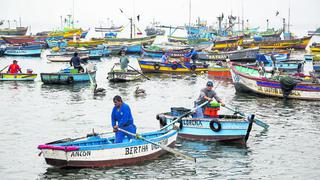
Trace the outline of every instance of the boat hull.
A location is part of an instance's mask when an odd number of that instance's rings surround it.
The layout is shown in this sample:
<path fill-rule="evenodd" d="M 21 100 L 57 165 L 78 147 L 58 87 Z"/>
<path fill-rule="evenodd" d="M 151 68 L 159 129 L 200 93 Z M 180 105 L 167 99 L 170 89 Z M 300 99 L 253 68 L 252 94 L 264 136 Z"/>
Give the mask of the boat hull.
<path fill-rule="evenodd" d="M 4 73 L 0 73 L 0 81 L 34 81 L 34 80 L 37 76 L 37 74 L 14 74 Z"/>
<path fill-rule="evenodd" d="M 71 148 L 66 147 L 66 149 L 60 148 L 59 144 L 55 145 L 39 145 L 38 147 L 42 152 L 47 164 L 58 167 L 78 167 L 83 168 L 87 167 L 91 168 L 96 167 L 110 167 L 128 165 L 135 165 L 146 161 L 155 159 L 167 152 L 156 146 L 148 142 L 139 140 L 135 140 L 130 142 L 125 142 L 116 144 L 112 143 L 107 143 L 105 138 L 92 137 L 87 141 L 93 144 L 97 142 L 102 142 L 96 145 L 78 146 L 76 142 L 72 144 Z M 160 143 L 165 146 L 170 147 L 174 147 L 176 141 L 177 135 L 177 130 L 172 130 L 164 134 L 153 138 L 152 137 L 152 141 L 156 143 Z"/>
<path fill-rule="evenodd" d="M 40 73 L 41 79 L 44 84 L 71 84 L 83 82 L 89 82 L 90 80 L 89 74 L 90 74 L 91 78 L 94 79 L 95 79 L 96 73 L 94 72 L 90 72 L 92 73 L 80 73 L 75 74 L 67 73 Z"/>
<path fill-rule="evenodd" d="M 249 67 L 242 65 L 233 65 L 229 68 L 231 68 L 231 73 L 234 84 L 236 91 L 241 92 L 251 92 L 262 95 L 275 97 L 284 98 L 283 91 L 282 92 L 280 81 L 271 79 L 271 73 L 266 73 L 265 77 L 260 77 L 257 69 Z M 294 88 L 287 98 L 292 99 L 311 100 L 320 101 L 320 84 L 313 83 L 309 82 L 299 82 Z M 251 72 L 256 75 L 251 75 L 244 72 L 240 68 L 248 68 Z"/>
<path fill-rule="evenodd" d="M 187 63 L 183 65 L 181 64 L 170 64 L 162 63 L 155 61 L 150 61 L 140 60 L 138 61 L 141 69 L 144 73 L 200 73 L 207 72 L 208 68 L 207 65 L 200 64 L 194 65 L 190 63 Z"/>
<path fill-rule="evenodd" d="M 109 71 L 107 79 L 111 82 L 125 82 L 134 81 L 142 79 L 142 71 L 141 74 L 140 74 L 135 71 L 127 70 L 129 71 L 125 72 L 120 70 L 114 70 L 110 72 Z"/>
<path fill-rule="evenodd" d="M 245 144 L 249 137 L 252 126 L 252 121 L 247 120 L 243 117 L 230 115 L 220 115 L 219 117 L 213 118 L 183 118 L 180 123 L 180 129 L 178 133 L 178 137 L 183 139 L 201 141 L 209 141 L 232 142 Z M 167 124 L 171 123 L 177 116 L 173 116 L 170 114 L 167 113 L 158 115 L 159 119 L 160 127 Z M 219 123 L 220 128 L 214 129 L 211 127 L 215 122 L 217 127 Z"/>
<path fill-rule="evenodd" d="M 7 49 L 6 51 L 5 49 L 4 55 L 13 56 L 35 56 L 39 57 L 41 55 L 41 51 L 43 50 L 39 49 L 32 49 L 34 50 L 30 49 L 32 50 L 26 49 Z"/>

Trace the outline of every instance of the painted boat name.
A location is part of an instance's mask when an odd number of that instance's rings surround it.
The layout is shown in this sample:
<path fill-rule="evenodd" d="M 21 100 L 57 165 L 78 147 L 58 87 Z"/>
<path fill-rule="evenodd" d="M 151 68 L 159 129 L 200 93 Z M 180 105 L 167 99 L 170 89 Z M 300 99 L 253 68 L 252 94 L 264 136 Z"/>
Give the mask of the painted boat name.
<path fill-rule="evenodd" d="M 91 151 L 74 151 L 76 152 L 71 152 L 71 157 L 78 157 L 81 156 L 79 157 L 91 156 Z"/>

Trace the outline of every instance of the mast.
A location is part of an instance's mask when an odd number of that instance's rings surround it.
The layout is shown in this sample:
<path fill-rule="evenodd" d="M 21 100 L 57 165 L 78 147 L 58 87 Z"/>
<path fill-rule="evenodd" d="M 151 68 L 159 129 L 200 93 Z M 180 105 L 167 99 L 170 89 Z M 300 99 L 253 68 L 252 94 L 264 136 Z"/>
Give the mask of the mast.
<path fill-rule="evenodd" d="M 74 28 L 74 0 L 73 0 L 73 4 L 72 17 L 72 28 Z"/>
<path fill-rule="evenodd" d="M 189 28 L 191 25 L 191 0 L 189 0 Z"/>
<path fill-rule="evenodd" d="M 241 20 L 242 24 L 242 31 L 244 31 L 244 13 L 243 0 L 241 1 L 242 15 L 242 22 Z"/>
<path fill-rule="evenodd" d="M 130 39 L 132 39 L 133 27 L 133 23 L 132 18 L 129 18 L 130 22 Z"/>
<path fill-rule="evenodd" d="M 19 17 L 19 22 L 21 28 L 21 17 Z"/>
<path fill-rule="evenodd" d="M 136 32 L 136 28 L 135 25 L 136 27 L 135 22 L 136 17 L 135 14 L 135 0 L 133 0 L 133 26 L 132 24 L 133 28 L 133 37 L 135 38 Z M 131 19 L 131 24 L 132 22 L 132 17 Z M 132 39 L 132 34 L 131 37 Z"/>
<path fill-rule="evenodd" d="M 288 33 L 290 33 L 290 8 L 291 0 L 289 0 L 289 4 L 288 17 L 288 27 L 287 30 L 288 28 Z"/>

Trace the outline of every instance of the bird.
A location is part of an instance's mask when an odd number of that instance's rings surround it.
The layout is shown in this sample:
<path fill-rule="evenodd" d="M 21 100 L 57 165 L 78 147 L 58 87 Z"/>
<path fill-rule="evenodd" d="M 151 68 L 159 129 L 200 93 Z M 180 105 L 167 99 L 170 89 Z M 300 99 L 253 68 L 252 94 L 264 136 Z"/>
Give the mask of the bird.
<path fill-rule="evenodd" d="M 146 93 L 144 89 L 140 89 L 139 86 L 137 86 L 135 92 L 133 93 L 137 96 L 141 96 L 146 95 Z"/>
<path fill-rule="evenodd" d="M 106 90 L 103 88 L 97 88 L 97 84 L 94 85 L 94 90 L 93 91 L 94 95 L 105 95 L 106 94 Z"/>

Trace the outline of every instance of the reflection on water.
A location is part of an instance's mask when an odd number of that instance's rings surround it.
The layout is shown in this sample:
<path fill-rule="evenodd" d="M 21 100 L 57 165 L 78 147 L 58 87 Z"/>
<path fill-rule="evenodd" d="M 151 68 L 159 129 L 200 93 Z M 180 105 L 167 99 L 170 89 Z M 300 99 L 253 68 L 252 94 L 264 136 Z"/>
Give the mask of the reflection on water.
<path fill-rule="evenodd" d="M 97 82 L 98 86 L 106 89 L 106 96 L 93 96 L 92 89 L 89 83 L 70 85 L 43 85 L 38 78 L 35 82 L 0 82 L 1 99 L 0 118 L 0 140 L 1 144 L 0 155 L 0 174 L 2 179 L 169 179 L 303 179 L 317 179 L 319 175 L 320 155 L 319 149 L 320 141 L 319 102 L 315 102 L 292 100 L 284 100 L 280 98 L 272 98 L 243 93 L 236 93 L 231 81 L 213 79 L 218 94 L 229 106 L 233 107 L 246 114 L 255 113 L 257 118 L 270 125 L 269 130 L 263 130 L 260 126 L 254 125 L 246 146 L 242 146 L 238 144 L 225 144 L 178 140 L 176 149 L 197 157 L 197 162 L 193 163 L 170 154 L 165 155 L 159 159 L 132 166 L 108 168 L 80 169 L 59 169 L 48 166 L 42 157 L 38 157 L 37 145 L 68 137 L 80 137 L 94 130 L 99 133 L 111 131 L 111 111 L 114 105 L 111 99 L 116 95 L 121 95 L 126 103 L 130 105 L 138 132 L 145 132 L 159 129 L 159 124 L 155 118 L 156 114 L 169 111 L 171 107 L 181 107 L 192 108 L 194 100 L 199 96 L 200 89 L 204 88 L 208 78 L 205 74 L 193 75 L 169 75 L 153 74 L 148 76 L 151 80 L 144 79 L 139 81 L 126 83 L 111 83 L 106 79 L 106 75 L 118 58 L 106 58 L 99 62 L 95 62 L 98 68 L 97 75 Z M 65 63 L 60 64 L 48 63 L 43 59 L 29 61 L 22 58 L 19 62 L 25 67 L 30 67 L 36 72 L 53 72 L 65 67 Z M 134 92 L 137 86 L 146 91 L 146 95 L 141 97 L 134 96 Z M 10 63 L 13 59 L 1 59 L 0 66 Z M 234 113 L 221 107 L 220 113 Z M 132 66 L 138 69 L 137 61 L 131 60 Z"/>

